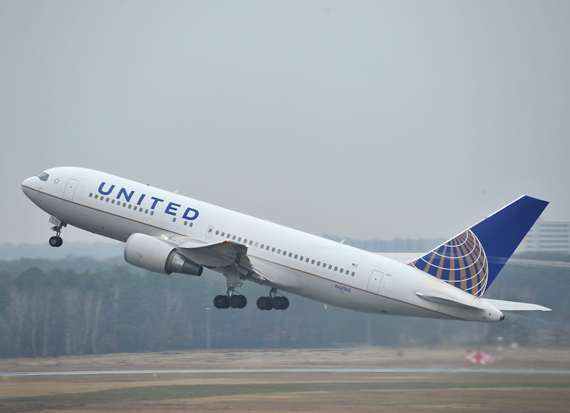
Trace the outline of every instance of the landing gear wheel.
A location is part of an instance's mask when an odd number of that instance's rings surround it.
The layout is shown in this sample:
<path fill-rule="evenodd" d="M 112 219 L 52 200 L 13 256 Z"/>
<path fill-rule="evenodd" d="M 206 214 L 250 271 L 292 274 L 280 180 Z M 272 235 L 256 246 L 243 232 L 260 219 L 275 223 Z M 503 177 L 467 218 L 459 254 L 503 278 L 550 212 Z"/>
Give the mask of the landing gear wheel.
<path fill-rule="evenodd" d="M 244 309 L 247 304 L 247 298 L 244 296 L 240 296 L 241 298 L 241 302 L 239 307 L 237 308 Z"/>
<path fill-rule="evenodd" d="M 245 296 L 239 295 L 232 295 L 229 299 L 229 306 L 233 308 L 236 308 L 241 309 L 245 307 L 247 303 L 247 300 Z"/>
<path fill-rule="evenodd" d="M 273 305 L 274 309 L 278 310 L 282 310 L 285 304 L 285 302 L 284 297 L 275 297 L 273 300 Z"/>
<path fill-rule="evenodd" d="M 59 247 L 63 244 L 63 240 L 61 237 L 57 236 L 52 236 L 49 240 L 49 245 L 52 247 Z"/>
<path fill-rule="evenodd" d="M 227 296 L 223 295 L 219 295 L 214 298 L 213 302 L 215 307 L 219 309 L 226 309 L 230 307 L 230 304 Z"/>
<path fill-rule="evenodd" d="M 257 301 L 257 305 L 258 309 L 263 310 L 269 310 L 273 309 L 273 301 L 271 297 L 265 297 L 261 296 L 263 297 L 259 297 Z"/>
<path fill-rule="evenodd" d="M 288 308 L 289 306 L 289 302 L 288 298 L 283 296 L 278 296 L 280 297 L 275 297 L 273 300 L 273 307 L 277 310 L 284 310 Z"/>

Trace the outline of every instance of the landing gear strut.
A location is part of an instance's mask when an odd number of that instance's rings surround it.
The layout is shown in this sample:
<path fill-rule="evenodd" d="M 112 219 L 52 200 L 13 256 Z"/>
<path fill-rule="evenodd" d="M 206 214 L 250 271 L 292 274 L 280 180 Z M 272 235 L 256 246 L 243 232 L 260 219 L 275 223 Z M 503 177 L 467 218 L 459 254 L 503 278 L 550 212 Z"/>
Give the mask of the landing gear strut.
<path fill-rule="evenodd" d="M 263 310 L 269 310 L 273 309 L 280 310 L 286 310 L 289 306 L 289 301 L 287 297 L 283 296 L 276 296 L 278 289 L 272 288 L 268 297 L 259 297 L 257 301 L 257 305 L 258 309 Z"/>
<path fill-rule="evenodd" d="M 67 223 L 61 222 L 57 225 L 52 227 L 51 229 L 56 232 L 56 236 L 52 236 L 49 240 L 49 245 L 52 247 L 59 247 L 63 244 L 63 240 L 60 235 L 63 227 L 67 225 L 65 224 Z"/>

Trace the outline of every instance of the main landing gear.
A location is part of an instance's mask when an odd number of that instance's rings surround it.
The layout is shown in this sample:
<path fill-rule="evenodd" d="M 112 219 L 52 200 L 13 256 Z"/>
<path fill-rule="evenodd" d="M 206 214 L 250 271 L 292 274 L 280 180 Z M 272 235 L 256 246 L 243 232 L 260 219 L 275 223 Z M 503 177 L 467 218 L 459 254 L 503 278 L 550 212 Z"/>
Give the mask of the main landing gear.
<path fill-rule="evenodd" d="M 233 288 L 230 287 L 226 295 L 219 295 L 214 298 L 213 303 L 216 308 L 221 309 L 234 308 L 243 309 L 247 304 L 247 300 L 245 296 L 235 293 Z M 257 307 L 261 310 L 269 310 L 273 309 L 280 310 L 286 310 L 289 306 L 289 301 L 287 297 L 283 296 L 277 296 L 277 291 L 274 287 L 270 292 L 270 295 L 266 297 L 263 296 L 258 298 L 257 303 Z"/>
<path fill-rule="evenodd" d="M 215 307 L 219 309 L 235 308 L 242 309 L 247 305 L 247 298 L 240 294 L 235 294 L 233 287 L 230 287 L 226 295 L 219 295 L 214 298 L 213 302 Z"/>
<path fill-rule="evenodd" d="M 287 297 L 283 296 L 276 296 L 277 291 L 274 287 L 270 291 L 270 296 L 266 297 L 259 297 L 257 301 L 257 305 L 258 309 L 263 310 L 269 310 L 273 309 L 280 310 L 286 310 L 289 306 L 289 301 Z"/>
<path fill-rule="evenodd" d="M 63 227 L 67 225 L 65 224 L 67 223 L 61 222 L 59 224 L 51 228 L 52 230 L 56 232 L 56 236 L 52 236 L 49 240 L 49 245 L 52 247 L 59 247 L 63 244 L 63 240 L 60 235 Z"/>

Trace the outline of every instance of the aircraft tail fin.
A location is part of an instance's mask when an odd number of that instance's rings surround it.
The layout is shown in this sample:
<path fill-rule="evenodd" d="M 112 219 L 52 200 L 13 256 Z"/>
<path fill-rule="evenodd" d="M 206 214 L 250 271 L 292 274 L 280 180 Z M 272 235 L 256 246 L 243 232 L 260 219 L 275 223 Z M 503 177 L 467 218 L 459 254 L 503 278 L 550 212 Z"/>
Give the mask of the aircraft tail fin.
<path fill-rule="evenodd" d="M 523 196 L 510 204 L 421 257 L 408 264 L 476 296 L 481 297 L 494 280 L 505 264 L 546 207 L 548 202 L 527 196 Z"/>

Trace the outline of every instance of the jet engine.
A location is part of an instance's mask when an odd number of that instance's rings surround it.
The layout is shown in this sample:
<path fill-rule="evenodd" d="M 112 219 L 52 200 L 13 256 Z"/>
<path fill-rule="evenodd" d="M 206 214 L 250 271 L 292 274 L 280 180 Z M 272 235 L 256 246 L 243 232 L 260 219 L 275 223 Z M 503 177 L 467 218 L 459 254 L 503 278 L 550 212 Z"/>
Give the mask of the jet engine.
<path fill-rule="evenodd" d="M 135 233 L 130 236 L 126 243 L 124 251 L 124 259 L 130 264 L 152 272 L 169 275 L 174 272 L 198 276 L 202 275 L 203 267 L 188 259 L 177 251 L 173 246 L 161 240 L 151 236 L 139 233 Z"/>

